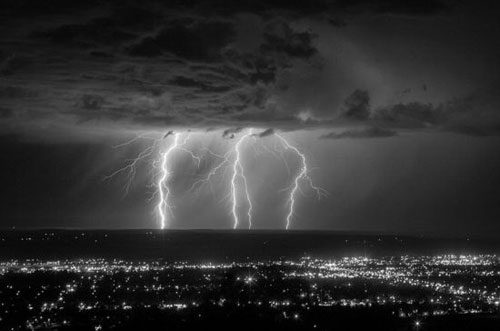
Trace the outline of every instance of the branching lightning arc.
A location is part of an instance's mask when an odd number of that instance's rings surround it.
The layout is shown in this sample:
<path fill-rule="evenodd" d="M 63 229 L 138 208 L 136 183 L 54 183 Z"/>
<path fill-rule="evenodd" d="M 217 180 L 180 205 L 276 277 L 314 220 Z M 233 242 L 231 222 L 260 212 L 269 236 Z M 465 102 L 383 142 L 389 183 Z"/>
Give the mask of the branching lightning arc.
<path fill-rule="evenodd" d="M 243 193 L 244 193 L 248 204 L 248 208 L 247 213 L 248 218 L 249 230 L 252 226 L 252 210 L 253 208 L 248 189 L 248 182 L 244 172 L 241 159 L 241 145 L 244 140 L 249 137 L 253 134 L 253 130 L 251 128 L 247 133 L 242 136 L 236 143 L 234 148 L 235 152 L 235 159 L 232 166 L 233 172 L 231 180 L 231 187 L 232 207 L 233 225 L 233 229 L 237 228 L 239 224 L 239 219 L 237 211 L 238 204 L 237 199 L 237 188 L 236 181 L 238 176 L 240 176 L 242 180 L 244 189 Z"/>
<path fill-rule="evenodd" d="M 136 174 L 138 163 L 152 157 L 158 149 L 159 156 L 153 163 L 153 168 L 157 170 L 154 196 L 157 196 L 157 203 L 155 208 L 159 219 L 160 228 L 164 229 L 170 225 L 173 214 L 172 192 L 169 185 L 173 175 L 173 159 L 177 151 L 182 151 L 189 155 L 199 168 L 203 159 L 185 145 L 190 137 L 190 133 L 183 134 L 170 131 L 159 139 L 144 134 L 138 135 L 132 139 L 114 147 L 121 147 L 129 145 L 140 139 L 150 139 L 154 142 L 141 152 L 125 166 L 117 170 L 104 178 L 109 179 L 121 173 L 125 173 L 128 179 L 125 188 L 125 194 L 129 191 L 131 183 Z M 241 204 L 238 198 L 243 196 L 245 200 L 246 214 L 248 221 L 248 228 L 252 229 L 253 213 L 253 204 L 249 187 L 249 182 L 245 172 L 244 161 L 243 157 L 245 140 L 259 135 L 254 134 L 252 129 L 248 129 L 237 139 L 230 150 L 222 155 L 216 153 L 205 147 L 201 149 L 207 154 L 220 160 L 204 177 L 195 181 L 192 186 L 190 191 L 200 188 L 208 183 L 212 191 L 212 178 L 222 169 L 231 169 L 231 175 L 228 198 L 231 204 L 230 214 L 233 221 L 233 229 L 237 229 L 240 224 L 239 208 Z M 310 188 L 315 191 L 319 200 L 329 192 L 313 184 L 305 155 L 281 135 L 276 133 L 277 141 L 283 148 L 279 154 L 275 143 L 274 150 L 262 145 L 266 151 L 283 160 L 288 173 L 292 174 L 286 159 L 283 155 L 283 151 L 290 151 L 300 158 L 300 170 L 295 176 L 291 185 L 285 190 L 289 192 L 287 201 L 288 209 L 285 226 L 286 230 L 290 228 L 293 218 L 296 214 L 296 205 L 297 195 L 301 188 L 301 182 L 306 182 Z M 168 136 L 172 136 L 173 141 L 165 147 L 164 141 L 170 140 Z"/>
<path fill-rule="evenodd" d="M 168 216 L 172 214 L 172 206 L 169 201 L 170 195 L 170 189 L 168 185 L 168 181 L 171 174 L 168 163 L 171 153 L 175 150 L 178 145 L 179 134 L 175 133 L 173 142 L 168 148 L 165 152 L 160 152 L 160 175 L 158 180 L 157 187 L 159 194 L 159 201 L 157 206 L 158 212 L 160 219 L 160 225 L 161 229 L 165 228 Z"/>
<path fill-rule="evenodd" d="M 292 145 L 284 138 L 280 135 L 276 134 L 286 149 L 290 149 L 300 157 L 301 161 L 301 167 L 299 172 L 295 178 L 290 193 L 288 201 L 289 203 L 289 211 L 286 218 L 286 230 L 288 230 L 291 224 L 291 220 L 295 213 L 296 195 L 300 187 L 300 181 L 305 180 L 313 190 L 315 190 L 319 200 L 323 196 L 329 194 L 325 190 L 319 187 L 314 185 L 309 173 L 307 162 L 305 155 L 299 151 L 296 147 Z"/>

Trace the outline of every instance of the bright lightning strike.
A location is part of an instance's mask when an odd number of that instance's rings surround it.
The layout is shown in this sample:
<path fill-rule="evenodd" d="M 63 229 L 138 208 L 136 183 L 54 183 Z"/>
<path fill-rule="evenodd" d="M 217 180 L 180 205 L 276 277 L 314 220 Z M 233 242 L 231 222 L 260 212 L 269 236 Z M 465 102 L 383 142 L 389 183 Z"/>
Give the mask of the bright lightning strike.
<path fill-rule="evenodd" d="M 252 224 L 252 212 L 253 208 L 248 189 L 248 182 L 244 172 L 244 169 L 241 162 L 241 150 L 240 150 L 242 142 L 253 134 L 253 130 L 251 129 L 237 141 L 234 148 L 235 153 L 235 157 L 232 168 L 233 172 L 231 180 L 231 195 L 232 207 L 233 225 L 233 229 L 237 228 L 239 224 L 239 219 L 237 210 L 238 205 L 237 196 L 237 188 L 236 181 L 238 176 L 240 176 L 243 183 L 245 196 L 248 204 L 247 215 L 248 219 L 249 229 L 251 228 Z"/>
<path fill-rule="evenodd" d="M 136 174 L 138 163 L 154 156 L 159 149 L 158 157 L 153 163 L 153 168 L 158 170 L 154 182 L 155 192 L 153 196 L 158 198 L 155 209 L 158 215 L 161 229 L 165 229 L 173 216 L 173 209 L 171 189 L 169 183 L 173 174 L 172 169 L 173 165 L 172 161 L 176 155 L 175 151 L 181 151 L 190 156 L 192 160 L 196 162 L 199 168 L 203 159 L 186 146 L 191 133 L 182 134 L 169 131 L 160 138 L 148 136 L 144 134 L 138 135 L 132 139 L 114 147 L 118 148 L 130 145 L 140 139 L 153 139 L 152 145 L 146 148 L 127 164 L 105 178 L 108 179 L 122 173 L 126 174 L 128 179 L 125 188 L 125 195 L 129 190 L 130 186 Z M 247 207 L 246 214 L 248 221 L 248 228 L 252 229 L 253 211 L 253 205 L 243 162 L 243 144 L 247 138 L 259 136 L 253 134 L 253 129 L 249 129 L 236 141 L 231 149 L 224 154 L 216 154 L 206 147 L 200 149 L 221 161 L 211 169 L 205 177 L 194 182 L 190 191 L 200 187 L 208 183 L 213 194 L 212 179 L 221 169 L 232 169 L 228 196 L 231 202 L 231 214 L 233 222 L 233 229 L 237 229 L 240 224 L 239 208 L 241 208 L 239 198 L 243 196 Z M 286 217 L 286 229 L 288 230 L 295 214 L 297 194 L 301 189 L 301 182 L 306 181 L 309 187 L 315 191 L 319 199 L 329 194 L 325 190 L 313 184 L 305 155 L 295 146 L 290 143 L 281 135 L 275 134 L 276 138 L 273 150 L 262 144 L 262 146 L 266 151 L 283 160 L 288 173 L 292 173 L 283 154 L 284 151 L 291 151 L 300 158 L 300 170 L 289 187 L 288 210 Z M 169 136 L 172 136 L 173 140 L 166 148 L 162 147 Z M 277 152 L 276 140 L 281 144 L 283 150 Z M 256 155 L 260 152 L 253 145 Z"/>
<path fill-rule="evenodd" d="M 163 152 L 159 152 L 159 158 L 153 164 L 154 168 L 158 168 L 158 177 L 154 187 L 156 187 L 154 196 L 158 195 L 158 201 L 156 208 L 159 218 L 161 229 L 164 229 L 168 224 L 169 217 L 173 216 L 171 201 L 171 192 L 168 183 L 172 174 L 170 162 L 173 154 L 176 150 L 182 151 L 187 154 L 200 166 L 202 159 L 189 149 L 185 147 L 190 137 L 190 133 L 187 133 L 181 140 L 181 134 L 170 131 L 161 138 L 147 136 L 143 134 L 138 135 L 134 138 L 124 143 L 115 146 L 112 148 L 121 148 L 132 144 L 140 139 L 149 139 L 153 140 L 152 145 L 146 148 L 138 154 L 136 158 L 129 160 L 129 163 L 104 178 L 105 179 L 110 179 L 119 174 L 124 173 L 128 176 L 124 194 L 128 194 L 132 182 L 135 177 L 137 171 L 137 167 L 140 162 L 149 158 L 162 146 L 167 137 L 172 135 L 174 139 L 172 143 Z"/>
<path fill-rule="evenodd" d="M 160 226 L 163 230 L 168 224 L 168 218 L 173 216 L 172 205 L 170 201 L 171 193 L 168 182 L 172 174 L 172 172 L 169 167 L 169 160 L 172 156 L 172 153 L 176 150 L 182 151 L 188 154 L 193 160 L 197 162 L 198 168 L 201 163 L 201 157 L 197 156 L 190 150 L 184 147 L 187 143 L 191 133 L 186 134 L 183 140 L 179 143 L 180 133 L 173 133 L 174 139 L 173 143 L 168 147 L 166 151 L 160 153 L 160 175 L 157 184 L 157 190 L 159 197 L 157 208 L 160 221 Z"/>
<path fill-rule="evenodd" d="M 232 170 L 232 174 L 230 184 L 230 194 L 232 209 L 231 207 L 231 212 L 233 219 L 233 229 L 237 228 L 239 224 L 238 207 L 238 192 L 239 188 L 237 182 L 238 176 L 243 181 L 243 190 L 248 206 L 247 212 L 248 224 L 248 228 L 251 229 L 252 225 L 252 218 L 253 206 L 248 187 L 248 181 L 241 161 L 242 157 L 241 145 L 245 139 L 253 135 L 253 129 L 250 129 L 249 131 L 237 140 L 232 150 L 223 155 L 219 155 L 214 153 L 209 150 L 209 153 L 223 160 L 209 172 L 205 178 L 198 180 L 192 185 L 191 190 L 198 186 L 209 183 L 213 192 L 211 178 L 216 175 L 218 171 L 231 162 L 231 157 L 234 153 L 235 156 L 231 166 Z"/>
<path fill-rule="evenodd" d="M 315 190 L 318 196 L 318 200 L 323 196 L 325 196 L 329 193 L 323 189 L 319 187 L 314 185 L 309 173 L 307 162 L 305 155 L 299 151 L 296 147 L 290 144 L 285 138 L 278 134 L 276 135 L 280 140 L 285 148 L 291 150 L 299 156 L 301 160 L 301 168 L 299 172 L 295 178 L 290 193 L 288 201 L 289 207 L 289 211 L 286 218 L 286 230 L 288 230 L 290 226 L 293 215 L 294 217 L 295 211 L 296 195 L 300 188 L 300 181 L 305 180 L 313 190 Z"/>
<path fill-rule="evenodd" d="M 165 152 L 160 153 L 160 175 L 157 183 L 157 187 L 159 194 L 159 199 L 157 207 L 158 212 L 160 219 L 160 225 L 161 229 L 164 229 L 168 220 L 168 216 L 172 214 L 172 206 L 169 200 L 171 194 L 168 184 L 169 177 L 171 176 L 171 171 L 169 170 L 169 166 L 168 162 L 171 154 L 178 146 L 179 137 L 180 133 L 175 133 L 173 142 L 168 148 Z"/>

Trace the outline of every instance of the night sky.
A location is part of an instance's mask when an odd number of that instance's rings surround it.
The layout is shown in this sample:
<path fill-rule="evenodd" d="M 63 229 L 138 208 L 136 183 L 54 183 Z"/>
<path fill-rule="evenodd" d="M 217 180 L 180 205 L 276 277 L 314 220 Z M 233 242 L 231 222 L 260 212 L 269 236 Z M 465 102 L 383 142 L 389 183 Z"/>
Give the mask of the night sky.
<path fill-rule="evenodd" d="M 153 143 L 148 137 L 169 132 L 192 132 L 189 147 L 200 153 L 207 148 L 223 155 L 249 127 L 257 133 L 243 147 L 243 159 L 254 206 L 254 229 L 282 229 L 287 211 L 287 189 L 300 166 L 296 156 L 286 152 L 282 158 L 268 151 L 276 147 L 276 132 L 284 136 L 307 156 L 311 179 L 330 193 L 320 201 L 307 186 L 300 192 L 291 229 L 370 231 L 392 233 L 500 236 L 500 6 L 494 1 L 384 0 L 234 1 L 212 0 L 203 1 L 5 0 L 0 3 L 0 228 L 64 227 L 69 228 L 158 228 L 153 191 L 155 154 L 140 163 L 129 193 L 124 195 L 125 176 L 104 179 Z M 184 153 L 177 153 L 172 163 L 173 175 L 170 182 L 175 215 L 168 227 L 175 229 L 231 229 L 230 205 L 227 199 L 230 173 L 224 172 L 214 180 L 212 187 L 189 190 L 195 180 L 206 175 L 218 160 L 206 153 L 200 168 Z M 116 148 L 139 134 L 147 137 Z"/>

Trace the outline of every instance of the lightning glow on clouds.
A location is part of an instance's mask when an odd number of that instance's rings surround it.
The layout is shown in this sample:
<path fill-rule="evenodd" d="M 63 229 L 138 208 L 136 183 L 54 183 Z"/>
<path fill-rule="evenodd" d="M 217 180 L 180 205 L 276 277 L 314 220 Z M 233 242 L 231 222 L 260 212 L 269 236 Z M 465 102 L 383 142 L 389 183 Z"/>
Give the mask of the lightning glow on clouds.
<path fill-rule="evenodd" d="M 147 135 L 140 135 L 126 142 L 114 147 L 122 147 L 130 145 L 140 139 L 152 139 L 153 143 L 142 151 L 126 165 L 105 178 L 108 179 L 122 173 L 127 174 L 127 183 L 125 187 L 125 194 L 129 191 L 131 183 L 135 176 L 139 162 L 149 158 L 153 158 L 153 167 L 156 171 L 154 185 L 157 202 L 155 208 L 161 230 L 169 227 L 174 216 L 172 198 L 172 193 L 170 183 L 174 175 L 175 160 L 179 157 L 177 151 L 181 151 L 189 155 L 199 168 L 202 162 L 203 157 L 198 155 L 201 150 L 207 156 L 221 160 L 207 172 L 204 177 L 195 181 L 192 185 L 190 191 L 198 190 L 208 183 L 213 194 L 212 180 L 215 175 L 223 169 L 231 170 L 231 176 L 227 197 L 230 201 L 230 215 L 232 219 L 233 230 L 240 227 L 240 210 L 243 205 L 246 209 L 246 216 L 248 223 L 248 229 L 252 228 L 254 206 L 248 178 L 245 169 L 245 155 L 249 153 L 257 153 L 256 148 L 251 149 L 245 148 L 247 140 L 255 143 L 257 139 L 253 129 L 241 130 L 241 136 L 234 139 L 235 141 L 231 148 L 223 155 L 217 153 L 206 147 L 191 149 L 187 144 L 191 133 L 170 132 L 157 139 Z M 273 149 L 262 145 L 264 149 L 273 155 L 283 160 L 287 171 L 293 178 L 291 185 L 285 189 L 288 193 L 287 205 L 288 209 L 285 221 L 285 229 L 288 230 L 296 213 L 298 193 L 301 189 L 302 182 L 307 183 L 308 187 L 314 190 L 320 200 L 329 193 L 313 183 L 305 154 L 281 135 L 275 133 L 276 140 Z M 300 158 L 300 167 L 297 174 L 292 176 L 292 172 L 282 152 L 290 151 Z M 276 150 L 278 144 L 283 148 L 279 154 Z"/>

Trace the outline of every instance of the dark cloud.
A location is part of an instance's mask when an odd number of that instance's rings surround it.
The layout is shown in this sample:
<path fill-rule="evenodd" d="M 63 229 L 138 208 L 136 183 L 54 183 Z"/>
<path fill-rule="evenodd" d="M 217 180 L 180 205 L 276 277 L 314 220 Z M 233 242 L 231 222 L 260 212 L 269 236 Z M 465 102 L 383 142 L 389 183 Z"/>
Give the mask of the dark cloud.
<path fill-rule="evenodd" d="M 427 15 L 439 13 L 446 11 L 450 9 L 449 2 L 434 0 L 412 0 L 403 2 L 395 0 L 384 0 L 379 2 L 375 9 L 379 12 L 386 13 L 397 13 L 411 15 Z"/>
<path fill-rule="evenodd" d="M 319 138 L 326 139 L 340 139 L 351 138 L 355 139 L 362 138 L 360 139 L 367 138 L 380 138 L 396 136 L 397 132 L 395 131 L 374 126 L 375 127 L 371 127 L 363 129 L 351 130 L 343 131 L 339 133 L 333 132 L 323 135 Z"/>
<path fill-rule="evenodd" d="M 264 53 L 283 53 L 292 58 L 296 57 L 301 58 L 308 58 L 316 54 L 317 50 L 312 46 L 312 42 L 314 35 L 308 31 L 299 32 L 295 31 L 285 22 L 273 22 L 268 26 L 264 35 L 265 42 L 261 46 L 261 51 Z"/>
<path fill-rule="evenodd" d="M 63 45 L 87 48 L 103 45 L 121 45 L 123 42 L 133 40 L 136 36 L 133 34 L 122 30 L 120 25 L 116 22 L 108 18 L 105 17 L 101 18 L 95 19 L 88 23 L 82 24 L 68 24 L 46 31 L 34 33 L 34 37 L 48 38 L 51 42 L 63 44 Z"/>
<path fill-rule="evenodd" d="M 400 14 L 420 16 L 423 15 L 430 15 L 442 12 L 448 10 L 450 7 L 448 2 L 436 0 L 409 0 L 405 1 L 391 0 L 380 0 L 376 1 L 364 0 L 342 0 L 337 2 L 338 6 L 350 11 L 383 13 Z"/>
<path fill-rule="evenodd" d="M 13 110 L 12 109 L 0 107 L 0 119 L 6 119 L 11 118 L 14 114 Z"/>
<path fill-rule="evenodd" d="M 90 55 L 101 58 L 113 58 L 114 56 L 115 55 L 106 52 L 100 51 L 92 51 L 91 50 Z"/>
<path fill-rule="evenodd" d="M 0 56 L 0 75 L 11 75 L 13 74 L 20 69 L 29 65 L 29 60 L 25 57 L 21 57 L 15 54 L 15 53 L 7 56 L 1 56 L 1 53 Z"/>
<path fill-rule="evenodd" d="M 250 75 L 250 80 L 252 84 L 255 84 L 261 82 L 267 84 L 272 83 L 275 81 L 276 75 L 276 70 L 272 68 L 269 68 L 265 69 L 259 69 L 255 72 Z"/>
<path fill-rule="evenodd" d="M 93 95 L 85 94 L 87 95 L 83 95 L 81 100 L 82 102 L 82 106 L 84 109 L 93 110 L 100 110 L 104 102 L 104 98 L 102 96 L 98 95 Z"/>
<path fill-rule="evenodd" d="M 205 82 L 188 77 L 178 76 L 168 82 L 173 85 L 181 87 L 192 88 L 205 92 L 217 92 L 221 93 L 229 91 L 232 89 L 232 86 L 224 85 L 218 85 L 214 84 L 214 82 L 209 80 Z"/>
<path fill-rule="evenodd" d="M 170 130 L 163 135 L 163 139 L 167 138 L 169 136 L 174 134 L 174 131 L 172 130 Z"/>
<path fill-rule="evenodd" d="M 343 114 L 345 117 L 357 120 L 364 120 L 368 118 L 370 114 L 370 99 L 368 91 L 359 90 L 355 90 L 345 101 L 343 112 Z"/>
<path fill-rule="evenodd" d="M 222 21 L 216 22 L 197 22 L 175 21 L 164 28 L 154 37 L 146 37 L 140 42 L 131 46 L 129 50 L 130 55 L 150 57 L 159 56 L 165 53 L 169 53 L 189 60 L 193 60 L 210 62 L 220 59 L 222 55 L 222 50 L 234 39 L 235 35 L 234 29 L 231 23 Z"/>
<path fill-rule="evenodd" d="M 260 138 L 262 138 L 274 135 L 275 132 L 273 128 L 269 128 L 259 133 L 252 135 Z"/>
<path fill-rule="evenodd" d="M 418 102 L 413 102 L 405 104 L 400 103 L 389 107 L 379 109 L 373 114 L 373 118 L 377 121 L 392 123 L 398 127 L 413 128 L 419 128 L 428 126 L 437 123 L 442 116 L 443 111 L 442 107 L 436 107 L 431 104 L 426 104 Z"/>
<path fill-rule="evenodd" d="M 340 1 L 316 0 L 299 2 L 282 0 L 232 1 L 219 0 L 171 1 L 81 1 L 55 1 L 43 8 L 36 1 L 24 0 L 1 4 L 4 32 L 0 32 L 0 74 L 12 80 L 0 88 L 0 99 L 6 107 L 24 115 L 23 123 L 49 119 L 72 128 L 82 122 L 95 121 L 104 127 L 121 125 L 143 129 L 179 126 L 196 128 L 217 127 L 246 127 L 285 129 L 350 126 L 361 123 L 394 129 L 407 128 L 432 128 L 473 134 L 493 134 L 497 131 L 493 112 L 481 113 L 490 120 L 476 119 L 470 110 L 451 110 L 458 107 L 436 102 L 390 100 L 391 85 L 385 83 L 375 64 L 368 64 L 357 58 L 345 65 L 336 61 L 364 52 L 360 49 L 351 50 L 349 42 L 339 43 L 335 33 L 353 22 L 355 17 L 408 16 L 428 16 L 447 11 L 448 7 L 441 1 Z M 403 97 L 411 99 L 417 89 L 410 87 Z M 412 19 L 415 24 L 425 24 L 417 17 Z M 23 20 L 29 20 L 32 24 L 18 24 Z M 408 85 L 398 85 L 397 91 Z"/>
<path fill-rule="evenodd" d="M 147 31 L 155 28 L 164 21 L 164 16 L 159 12 L 154 10 L 154 5 L 150 8 L 146 7 L 147 2 L 134 4 L 132 3 L 121 3 L 118 7 L 114 9 L 112 14 L 109 19 L 117 26 L 134 29 L 140 31 L 144 30 Z"/>
<path fill-rule="evenodd" d="M 0 99 L 6 98 L 7 99 L 29 98 L 35 97 L 38 93 L 35 91 L 23 87 L 15 86 L 0 86 Z"/>
<path fill-rule="evenodd" d="M 455 99 L 437 104 L 414 102 L 404 104 L 400 103 L 392 106 L 379 108 L 372 113 L 371 118 L 375 123 L 380 123 L 395 128 L 418 129 L 424 128 L 440 130 L 475 136 L 488 136 L 500 134 L 500 98 L 497 92 L 498 89 L 496 83 L 487 88 L 479 89 L 467 96 Z"/>
<path fill-rule="evenodd" d="M 223 138 L 230 139 L 234 138 L 235 134 L 236 134 L 242 131 L 244 129 L 241 127 L 237 127 L 239 128 L 233 128 L 227 129 L 223 131 L 222 136 Z"/>
<path fill-rule="evenodd" d="M 151 12 L 144 9 L 141 5 L 147 4 L 171 10 L 184 11 L 194 10 L 205 14 L 216 13 L 220 15 L 230 15 L 241 12 L 249 12 L 266 15 L 275 11 L 292 15 L 301 16 L 317 15 L 323 13 L 337 13 L 342 10 L 350 13 L 369 12 L 402 14 L 409 15 L 427 15 L 441 12 L 449 7 L 449 1 L 435 0 L 409 0 L 405 1 L 389 0 L 339 0 L 335 1 L 325 0 L 294 1 L 286 0 L 242 0 L 238 1 L 224 0 L 194 0 L 190 1 L 168 0 L 162 1 L 146 0 L 141 2 L 109 0 L 109 4 L 116 7 L 116 11 L 123 15 L 128 13 L 132 17 L 137 12 L 139 22 L 149 23 L 146 21 L 151 18 Z M 50 14 L 55 15 L 65 14 L 75 11 L 84 11 L 103 3 L 99 0 L 76 0 L 72 1 L 56 0 L 43 4 L 36 0 L 24 0 L 20 1 L 4 1 L 0 3 L 0 9 L 14 17 L 44 15 Z M 124 22 L 132 22 L 136 20 L 132 19 Z M 119 10 L 124 7 L 124 10 Z"/>
<path fill-rule="evenodd" d="M 457 98 L 441 105 L 435 108 L 434 113 L 438 120 L 438 124 L 444 127 L 444 129 L 459 133 L 480 136 L 500 135 L 500 96 L 498 92 L 498 84 L 494 84 L 486 88 L 480 89 L 468 96 L 463 98 Z"/>

